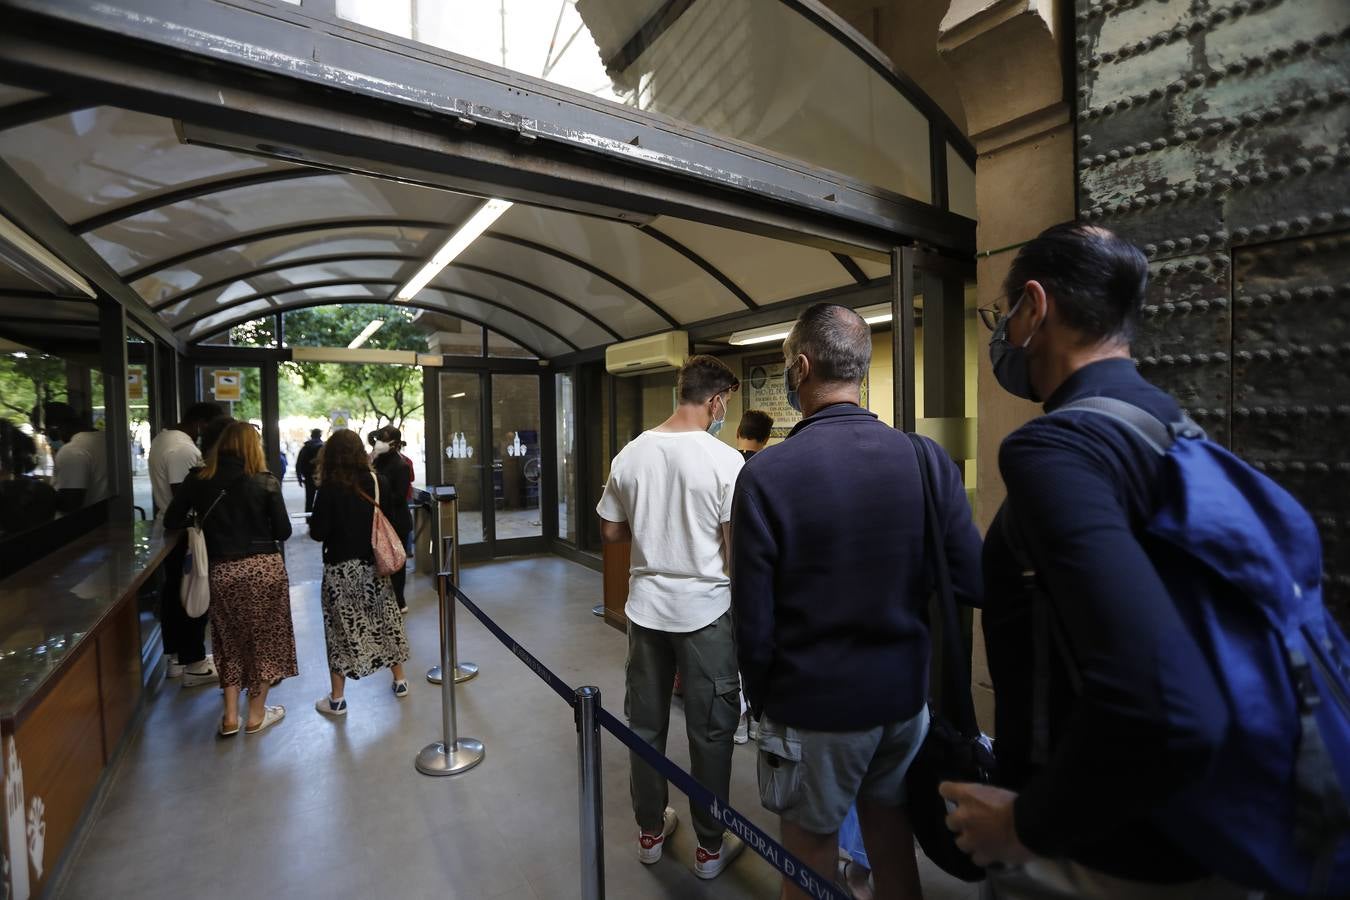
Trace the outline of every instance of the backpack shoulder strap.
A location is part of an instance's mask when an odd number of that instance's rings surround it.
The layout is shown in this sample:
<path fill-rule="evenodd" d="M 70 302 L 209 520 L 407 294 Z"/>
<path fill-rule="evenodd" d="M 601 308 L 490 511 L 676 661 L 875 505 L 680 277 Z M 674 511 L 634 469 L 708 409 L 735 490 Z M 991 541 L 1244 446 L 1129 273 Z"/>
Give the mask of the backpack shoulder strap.
<path fill-rule="evenodd" d="M 1166 423 L 1142 408 L 1126 401 L 1110 397 L 1087 397 L 1066 404 L 1049 414 L 1054 415 L 1072 411 L 1087 411 L 1110 418 L 1135 432 L 1158 455 L 1165 455 L 1179 437 L 1202 439 L 1206 436 L 1202 428 L 1184 414 L 1176 422 Z"/>

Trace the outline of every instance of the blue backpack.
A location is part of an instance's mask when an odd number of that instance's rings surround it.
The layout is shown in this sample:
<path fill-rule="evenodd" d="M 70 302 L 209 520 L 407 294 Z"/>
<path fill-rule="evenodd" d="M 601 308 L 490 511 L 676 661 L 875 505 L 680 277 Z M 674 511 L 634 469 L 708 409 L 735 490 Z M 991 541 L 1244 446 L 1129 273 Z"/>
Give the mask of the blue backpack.
<path fill-rule="evenodd" d="M 1163 459 L 1157 505 L 1141 536 L 1191 633 L 1204 652 L 1229 705 L 1230 730 L 1208 775 L 1174 795 L 1154 816 L 1158 827 L 1201 864 L 1236 883 L 1301 896 L 1350 897 L 1350 644 L 1323 605 L 1320 537 L 1310 516 L 1283 488 L 1214 442 L 1189 418 L 1167 425 L 1134 404 L 1098 396 L 1066 404 L 1052 414 L 1085 411 L 1109 417 L 1135 433 Z M 1056 647 L 1076 688 L 1082 684 L 1054 615 L 1044 616 L 1055 634 L 1037 634 L 1036 642 Z M 1047 714 L 1038 704 L 1038 720 Z"/>

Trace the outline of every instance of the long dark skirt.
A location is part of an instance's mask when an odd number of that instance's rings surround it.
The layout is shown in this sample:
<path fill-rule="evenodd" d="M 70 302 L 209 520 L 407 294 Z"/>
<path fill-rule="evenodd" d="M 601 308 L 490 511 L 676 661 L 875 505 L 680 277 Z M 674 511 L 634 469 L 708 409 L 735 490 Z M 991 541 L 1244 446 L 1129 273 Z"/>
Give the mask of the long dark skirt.
<path fill-rule="evenodd" d="M 256 692 L 264 685 L 298 674 L 296 648 L 290 605 L 288 576 L 281 553 L 272 553 L 210 563 L 209 575 L 211 599 L 209 611 L 214 655 L 222 686 L 238 686 Z"/>

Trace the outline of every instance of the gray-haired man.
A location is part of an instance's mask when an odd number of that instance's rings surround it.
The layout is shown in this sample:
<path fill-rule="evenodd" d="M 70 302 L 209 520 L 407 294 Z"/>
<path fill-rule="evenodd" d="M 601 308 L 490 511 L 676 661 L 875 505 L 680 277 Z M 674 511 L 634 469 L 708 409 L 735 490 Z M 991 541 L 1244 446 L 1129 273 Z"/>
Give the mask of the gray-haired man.
<path fill-rule="evenodd" d="M 854 311 L 822 303 L 803 312 L 783 346 L 789 402 L 805 414 L 784 442 L 758 455 L 739 477 L 733 509 L 732 594 L 745 692 L 759 722 L 759 779 L 762 804 L 781 816 L 784 845 L 817 871 L 834 871 L 839 828 L 854 800 L 873 865 L 877 898 L 921 897 L 910 826 L 903 811 L 905 775 L 927 731 L 928 631 L 923 619 L 926 594 L 923 487 L 914 443 L 860 406 L 860 387 L 871 361 L 871 329 Z M 973 605 L 979 600 L 979 542 L 957 468 L 936 446 L 926 441 L 930 464 L 936 472 L 936 504 L 943 518 L 943 537 L 958 599 Z M 785 880 L 783 897 L 806 896 Z"/>

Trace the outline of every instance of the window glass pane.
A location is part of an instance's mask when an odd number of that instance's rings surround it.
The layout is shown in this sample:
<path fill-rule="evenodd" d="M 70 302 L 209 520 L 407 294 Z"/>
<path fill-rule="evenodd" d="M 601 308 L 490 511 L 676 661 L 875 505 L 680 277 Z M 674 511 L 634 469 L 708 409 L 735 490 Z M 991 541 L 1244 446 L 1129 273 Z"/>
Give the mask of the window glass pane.
<path fill-rule="evenodd" d="M 521 358 L 537 358 L 534 353 L 508 338 L 495 332 L 488 332 L 488 355 L 494 357 Z"/>
<path fill-rule="evenodd" d="M 203 400 L 215 401 L 225 409 L 227 415 L 237 420 L 250 422 L 261 427 L 261 381 L 259 367 L 217 366 L 199 366 L 198 371 L 198 396 Z"/>
<path fill-rule="evenodd" d="M 153 518 L 155 514 L 147 461 L 152 435 L 158 432 L 155 395 L 154 344 L 135 332 L 128 330 L 128 362 L 126 386 L 129 430 L 129 455 L 132 472 L 133 505 L 138 508 L 137 517 Z"/>
<path fill-rule="evenodd" d="M 880 74 L 835 37 L 780 0 L 704 0 L 668 5 L 659 0 L 594 0 L 576 4 L 554 0 L 501 0 L 497 3 L 454 0 L 432 3 L 397 0 L 338 0 L 339 17 L 549 81 L 611 101 L 670 116 L 681 121 L 925 201 L 931 198 L 928 127 L 925 117 Z"/>
<path fill-rule="evenodd" d="M 422 313 L 422 320 L 430 320 L 436 328 L 428 336 L 429 352 L 456 356 L 483 357 L 483 329 L 476 324 L 437 313 L 418 311 Z"/>
<path fill-rule="evenodd" d="M 484 539 L 482 483 L 484 458 L 491 459 L 491 449 L 485 450 L 481 443 L 482 429 L 481 377 L 476 373 L 442 372 L 440 377 L 442 470 L 444 482 L 455 486 L 458 494 L 458 529 L 460 545 L 481 544 Z"/>
<path fill-rule="evenodd" d="M 275 318 L 271 315 L 237 325 L 201 341 L 202 344 L 212 345 L 261 347 L 276 347 Z"/>
<path fill-rule="evenodd" d="M 498 540 L 537 536 L 543 534 L 541 513 L 542 475 L 540 420 L 540 378 L 534 375 L 494 375 L 492 379 L 493 439 L 495 454 L 493 465 L 493 486 L 495 506 L 495 533 Z"/>
<path fill-rule="evenodd" d="M 559 538 L 574 545 L 577 541 L 577 524 L 578 508 L 576 492 L 577 454 L 575 395 L 572 373 L 558 373 L 555 377 L 556 403 L 556 423 L 558 447 L 557 468 Z"/>
<path fill-rule="evenodd" d="M 388 304 L 342 304 L 309 308 L 283 313 L 285 346 L 342 347 L 427 351 L 429 333 L 418 320 L 417 310 Z"/>
<path fill-rule="evenodd" d="M 976 219 L 975 186 L 975 173 L 951 144 L 946 145 L 948 181 L 948 204 L 951 211 L 972 219 Z"/>
<path fill-rule="evenodd" d="M 0 339 L 0 539 L 46 524 L 61 515 L 109 497 L 111 486 L 104 421 L 103 380 L 94 346 L 54 338 L 38 348 Z"/>

